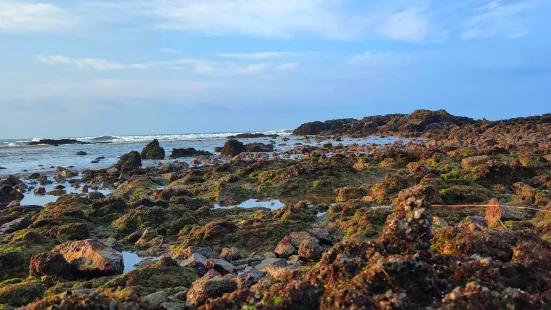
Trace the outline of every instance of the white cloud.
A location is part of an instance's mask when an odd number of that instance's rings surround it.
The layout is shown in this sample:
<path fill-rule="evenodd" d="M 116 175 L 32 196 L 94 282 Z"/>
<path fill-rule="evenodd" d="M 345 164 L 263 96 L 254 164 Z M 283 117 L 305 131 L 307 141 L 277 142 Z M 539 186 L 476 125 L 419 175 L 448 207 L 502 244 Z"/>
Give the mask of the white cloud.
<path fill-rule="evenodd" d="M 44 32 L 63 29 L 70 26 L 75 22 L 70 13 L 59 7 L 52 4 L 42 3 L 22 3 L 18 1 L 8 0 L 2 0 L 0 3 L 0 33 L 5 32 L 21 33 L 30 32 Z"/>
<path fill-rule="evenodd" d="M 291 71 L 295 69 L 299 66 L 299 64 L 295 62 L 290 62 L 292 63 L 287 63 L 279 65 L 274 68 L 274 71 L 278 72 L 282 72 Z"/>
<path fill-rule="evenodd" d="M 79 59 L 74 61 L 75 65 L 81 69 L 100 70 L 100 71 L 109 70 L 134 69 L 145 69 L 149 66 L 146 64 L 122 64 L 101 59 L 88 58 Z"/>
<path fill-rule="evenodd" d="M 72 62 L 71 58 L 59 55 L 47 56 L 41 55 L 36 56 L 38 57 L 39 61 L 44 63 L 48 65 L 67 64 L 71 64 Z"/>
<path fill-rule="evenodd" d="M 500 37 L 509 39 L 513 39 L 522 37 L 529 33 L 530 29 L 530 18 L 526 17 L 526 13 L 536 10 L 546 4 L 540 0 L 530 0 L 509 2 L 505 2 L 501 0 L 493 0 L 483 6 L 478 7 L 474 9 L 475 13 L 466 24 L 466 29 L 461 36 L 464 40 L 479 39 L 494 37 Z"/>
<path fill-rule="evenodd" d="M 69 57 L 60 55 L 48 56 L 42 55 L 38 55 L 37 57 L 39 61 L 46 64 L 51 66 L 56 65 L 74 65 L 81 69 L 102 71 L 109 70 L 136 69 L 144 69 L 148 68 L 149 64 L 123 64 L 102 59 L 90 58 L 73 59 Z"/>
<path fill-rule="evenodd" d="M 431 32 L 431 26 L 429 20 L 424 16 L 422 12 L 415 10 L 405 10 L 394 13 L 383 20 L 381 24 L 376 27 L 377 32 L 384 36 L 394 40 L 416 42 L 424 40 Z"/>

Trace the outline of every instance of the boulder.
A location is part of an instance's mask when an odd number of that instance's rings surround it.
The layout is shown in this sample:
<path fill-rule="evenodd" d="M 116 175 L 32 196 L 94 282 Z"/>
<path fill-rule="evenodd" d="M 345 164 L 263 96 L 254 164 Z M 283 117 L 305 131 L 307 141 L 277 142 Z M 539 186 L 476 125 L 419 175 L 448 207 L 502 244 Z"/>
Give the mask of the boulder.
<path fill-rule="evenodd" d="M 98 277 L 110 275 L 122 274 L 124 268 L 123 257 L 121 253 L 113 249 L 104 243 L 98 240 L 89 239 L 85 240 L 64 243 L 55 247 L 53 251 L 62 254 L 65 259 L 71 266 L 71 273 L 89 277 Z"/>
<path fill-rule="evenodd" d="M 19 230 L 24 229 L 31 225 L 33 221 L 31 217 L 27 216 L 24 216 L 3 224 L 3 225 L 0 226 L 0 235 L 2 234 L 6 234 L 14 232 Z"/>
<path fill-rule="evenodd" d="M 216 271 L 211 271 L 200 279 L 194 282 L 191 288 L 187 294 L 187 299 L 186 303 L 188 307 L 194 308 L 205 303 L 207 299 L 220 297 L 225 293 L 229 293 L 234 291 L 238 288 L 237 281 L 237 276 L 228 274 L 224 276 L 219 275 Z"/>
<path fill-rule="evenodd" d="M 33 255 L 30 262 L 29 271 L 29 275 L 32 277 L 38 277 L 47 276 L 56 279 L 67 279 L 70 277 L 71 265 L 67 262 L 62 254 L 48 251 Z"/>
<path fill-rule="evenodd" d="M 247 150 L 244 144 L 237 140 L 229 139 L 231 140 L 227 140 L 221 152 L 221 155 L 225 157 L 233 157 L 238 155 L 242 153 L 242 152 L 246 152 Z"/>
<path fill-rule="evenodd" d="M 16 189 L 10 185 L 0 185 L 0 203 L 8 203 L 14 200 L 22 200 L 24 196 L 22 193 L 21 193 Z"/>
<path fill-rule="evenodd" d="M 41 176 L 40 173 L 33 173 L 26 178 L 29 180 L 35 180 L 39 178 Z"/>
<path fill-rule="evenodd" d="M 143 297 L 142 296 L 142 301 L 148 303 L 149 309 L 156 309 L 160 307 L 163 303 L 167 302 L 168 298 L 168 293 L 164 291 L 159 291 L 161 292 L 156 292 Z"/>
<path fill-rule="evenodd" d="M 236 267 L 230 263 L 223 259 L 209 259 L 205 262 L 205 266 L 208 270 L 213 269 L 223 275 L 230 273 L 234 273 L 236 269 Z"/>
<path fill-rule="evenodd" d="M 94 191 L 87 194 L 87 198 L 91 200 L 97 200 L 105 198 L 105 194 L 104 196 L 101 192 L 95 191 Z"/>
<path fill-rule="evenodd" d="M 122 156 L 114 167 L 115 168 L 116 168 L 120 171 L 131 171 L 137 168 L 141 167 L 142 163 L 141 157 L 139 152 L 134 151 L 132 151 Z"/>
<path fill-rule="evenodd" d="M 74 154 L 78 156 L 83 156 L 87 155 L 87 153 L 83 151 L 78 151 L 78 152 Z"/>
<path fill-rule="evenodd" d="M 265 259 L 261 261 L 258 265 L 255 266 L 255 270 L 256 269 L 260 271 L 264 270 L 266 267 L 270 266 L 283 267 L 287 266 L 287 262 L 285 259 L 279 258 L 265 258 Z"/>
<path fill-rule="evenodd" d="M 156 160 L 164 159 L 165 157 L 165 151 L 162 147 L 161 148 L 157 139 L 155 139 L 147 145 L 141 152 L 141 156 L 143 159 Z"/>

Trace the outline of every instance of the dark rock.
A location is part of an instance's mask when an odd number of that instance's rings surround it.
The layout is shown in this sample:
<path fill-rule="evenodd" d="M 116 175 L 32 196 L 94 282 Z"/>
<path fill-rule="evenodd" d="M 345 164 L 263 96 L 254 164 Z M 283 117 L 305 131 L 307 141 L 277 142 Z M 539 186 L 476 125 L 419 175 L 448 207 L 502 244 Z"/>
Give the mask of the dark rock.
<path fill-rule="evenodd" d="M 31 217 L 28 216 L 24 216 L 3 224 L 3 225 L 0 226 L 0 235 L 3 234 L 7 234 L 20 230 L 24 229 L 31 225 L 33 221 Z"/>
<path fill-rule="evenodd" d="M 314 237 L 310 237 L 302 242 L 299 248 L 298 253 L 301 259 L 309 261 L 315 261 L 320 260 L 323 252 L 323 248 L 319 245 L 319 241 L 315 238 Z"/>
<path fill-rule="evenodd" d="M 274 150 L 274 148 L 272 144 L 254 143 L 253 143 L 245 145 L 248 152 L 273 152 Z"/>
<path fill-rule="evenodd" d="M 143 159 L 156 160 L 164 159 L 165 157 L 165 151 L 162 147 L 161 148 L 157 139 L 155 139 L 147 145 L 141 152 L 141 156 Z"/>
<path fill-rule="evenodd" d="M 29 142 L 28 145 L 49 145 L 56 146 L 70 144 L 91 144 L 73 139 L 42 139 L 38 141 Z"/>
<path fill-rule="evenodd" d="M 180 149 L 174 148 L 171 153 L 170 158 L 190 157 L 205 156 L 210 156 L 213 154 L 207 151 L 196 150 L 195 148 L 184 148 Z"/>
<path fill-rule="evenodd" d="M 241 133 L 243 134 L 239 134 L 226 137 L 229 139 L 249 138 L 276 138 L 279 136 L 275 134 L 273 135 L 268 135 L 261 133 Z"/>
<path fill-rule="evenodd" d="M 244 144 L 237 140 L 235 140 L 229 139 L 231 140 L 227 140 L 221 152 L 221 155 L 225 157 L 233 157 L 243 152 L 246 152 L 247 150 Z"/>
<path fill-rule="evenodd" d="M 34 173 L 27 177 L 28 180 L 35 180 L 39 178 L 40 178 L 41 174 L 40 176 L 40 173 Z"/>
<path fill-rule="evenodd" d="M 207 299 L 219 297 L 226 293 L 232 292 L 237 289 L 237 277 L 233 275 L 222 276 L 215 272 L 210 272 L 195 282 L 194 282 L 191 288 L 187 294 L 187 299 L 186 304 L 190 307 L 196 307 L 205 303 Z"/>
<path fill-rule="evenodd" d="M 79 156 L 83 156 L 87 155 L 87 153 L 83 151 L 78 151 L 75 155 Z"/>
<path fill-rule="evenodd" d="M 141 167 L 142 163 L 141 157 L 140 153 L 139 153 L 135 151 L 132 151 L 122 156 L 114 167 L 115 168 L 119 171 L 131 171 L 137 168 Z"/>

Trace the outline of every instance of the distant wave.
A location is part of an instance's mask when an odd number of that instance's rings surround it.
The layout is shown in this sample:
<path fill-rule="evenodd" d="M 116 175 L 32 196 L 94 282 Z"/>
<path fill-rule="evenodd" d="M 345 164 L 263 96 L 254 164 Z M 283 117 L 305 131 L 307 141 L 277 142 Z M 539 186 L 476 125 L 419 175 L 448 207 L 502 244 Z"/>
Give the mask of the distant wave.
<path fill-rule="evenodd" d="M 122 136 L 99 136 L 77 137 L 72 137 L 70 138 L 85 142 L 98 143 L 112 143 L 116 144 L 133 143 L 148 142 L 154 139 L 161 141 L 179 141 L 222 140 L 227 138 L 227 137 L 245 133 L 261 133 L 267 135 L 277 135 L 284 136 L 291 135 L 292 131 L 284 129 L 282 130 L 261 131 L 245 132 L 236 132 L 214 133 L 202 133 L 180 134 L 156 135 L 144 135 Z M 9 141 L 0 142 L 0 148 L 5 147 L 18 147 L 25 146 L 30 142 L 36 142 L 44 138 L 33 138 L 32 140 L 22 141 Z"/>

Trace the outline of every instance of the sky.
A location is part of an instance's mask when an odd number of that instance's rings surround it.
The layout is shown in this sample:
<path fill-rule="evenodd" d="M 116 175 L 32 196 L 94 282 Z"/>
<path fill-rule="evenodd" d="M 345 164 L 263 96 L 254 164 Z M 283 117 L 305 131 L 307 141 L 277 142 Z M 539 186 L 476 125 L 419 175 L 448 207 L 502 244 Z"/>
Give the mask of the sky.
<path fill-rule="evenodd" d="M 0 138 L 14 138 L 171 133 L 228 132 L 295 128 L 304 122 L 392 113 L 410 113 L 416 109 L 445 109 L 452 114 L 492 120 L 551 113 L 551 0 L 541 0 L 255 0 L 0 0 Z"/>

